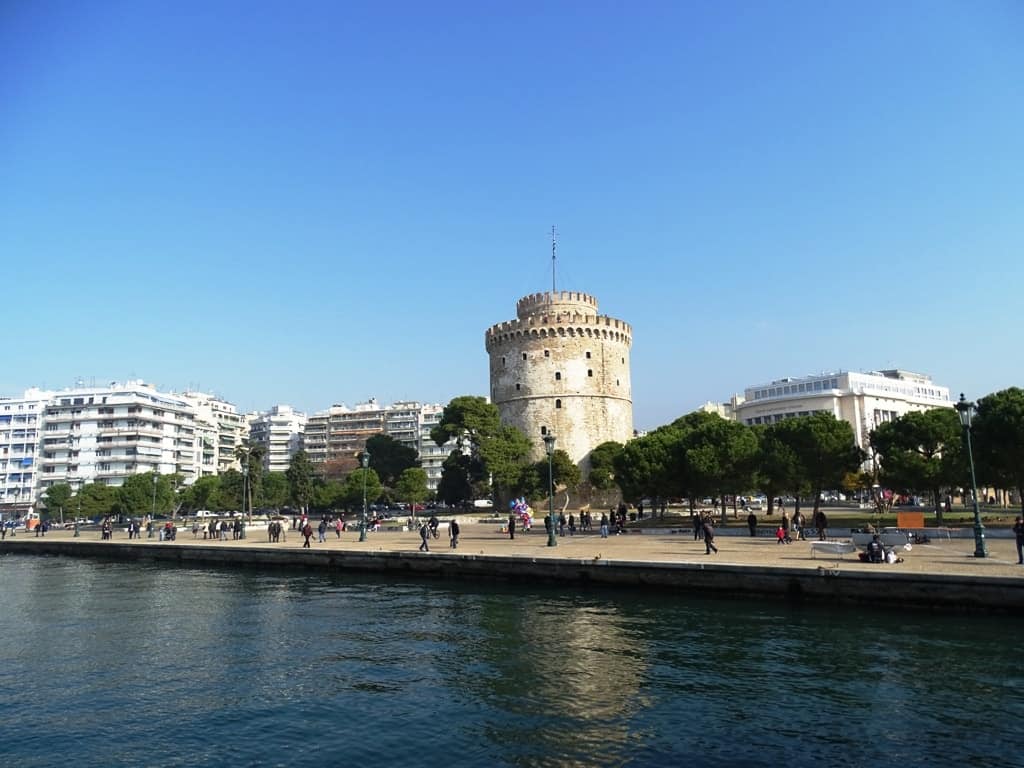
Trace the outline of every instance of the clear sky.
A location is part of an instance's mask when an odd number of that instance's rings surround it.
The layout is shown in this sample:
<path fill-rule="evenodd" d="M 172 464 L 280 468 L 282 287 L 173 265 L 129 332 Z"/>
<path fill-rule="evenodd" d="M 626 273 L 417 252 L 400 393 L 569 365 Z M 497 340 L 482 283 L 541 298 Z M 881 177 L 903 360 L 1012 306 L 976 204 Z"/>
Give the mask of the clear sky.
<path fill-rule="evenodd" d="M 167 389 L 212 390 L 248 410 L 285 402 L 308 411 L 366 400 L 444 402 L 460 394 L 488 394 L 487 326 L 514 317 L 518 297 L 550 288 L 550 227 L 559 229 L 558 287 L 597 295 L 601 311 L 633 325 L 632 376 L 636 427 L 649 429 L 756 383 L 826 370 L 910 369 L 974 398 L 1024 381 L 1021 351 L 1024 224 L 1024 3 L 979 0 L 910 2 L 190 2 L 0 1 L 0 305 L 6 351 L 0 362 L 0 394 L 17 395 L 25 388 L 141 378 Z"/>

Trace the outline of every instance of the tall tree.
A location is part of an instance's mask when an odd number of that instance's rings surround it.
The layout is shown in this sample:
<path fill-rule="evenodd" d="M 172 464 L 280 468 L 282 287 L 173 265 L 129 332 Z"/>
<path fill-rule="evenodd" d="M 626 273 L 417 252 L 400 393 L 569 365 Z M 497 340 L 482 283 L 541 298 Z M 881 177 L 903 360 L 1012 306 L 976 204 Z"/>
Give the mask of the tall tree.
<path fill-rule="evenodd" d="M 809 485 L 814 497 L 814 513 L 819 511 L 822 490 L 839 488 L 846 473 L 857 470 L 864 459 L 863 453 L 856 445 L 853 429 L 848 422 L 838 419 L 831 413 L 820 412 L 806 416 L 789 419 L 780 424 L 787 424 L 786 429 L 781 433 L 797 455 L 803 476 Z"/>
<path fill-rule="evenodd" d="M 984 482 L 1003 489 L 1016 489 L 1024 514 L 1024 389 L 1013 387 L 982 397 L 978 402 L 976 417 L 972 426 L 973 447 L 978 458 L 978 472 Z"/>
<path fill-rule="evenodd" d="M 209 475 L 197 479 L 192 485 L 188 486 L 184 494 L 184 503 L 186 508 L 192 511 L 209 510 L 214 502 L 221 485 L 221 477 L 217 475 Z"/>
<path fill-rule="evenodd" d="M 758 451 L 756 465 L 755 482 L 758 488 L 766 494 L 768 501 L 767 514 L 772 516 L 776 497 L 781 496 L 782 492 L 798 485 L 799 469 L 798 459 L 795 452 L 783 437 L 786 421 L 764 426 L 754 426 L 754 433 L 758 439 Z"/>
<path fill-rule="evenodd" d="M 588 478 L 592 487 L 598 490 L 611 490 L 616 484 L 614 463 L 616 458 L 623 451 L 623 444 L 613 441 L 608 441 L 597 446 L 590 452 L 590 472 Z"/>
<path fill-rule="evenodd" d="M 128 476 L 116 491 L 117 498 L 116 509 L 119 514 L 127 516 L 139 516 L 153 513 L 166 514 L 172 511 L 174 503 L 174 490 L 172 484 L 172 477 L 168 475 L 161 475 L 150 472 Z"/>
<path fill-rule="evenodd" d="M 349 474 L 342 487 L 341 498 L 342 503 L 349 509 L 362 510 L 365 489 L 365 497 L 367 504 L 375 502 L 381 493 L 382 487 L 379 478 L 373 469 L 364 469 L 360 467 Z"/>
<path fill-rule="evenodd" d="M 474 487 L 480 484 L 486 484 L 486 475 L 481 462 L 471 456 L 454 450 L 442 464 L 442 473 L 437 489 L 437 497 L 447 505 L 454 506 L 467 502 L 475 496 Z"/>
<path fill-rule="evenodd" d="M 365 449 L 370 455 L 369 467 L 376 471 L 382 483 L 388 487 L 393 487 L 399 477 L 405 470 L 419 465 L 418 453 L 414 448 L 404 445 L 390 436 L 381 434 L 368 438 L 365 445 Z"/>
<path fill-rule="evenodd" d="M 705 420 L 685 437 L 685 456 L 692 475 L 701 479 L 701 483 L 708 491 L 713 492 L 722 499 L 722 525 L 727 523 L 725 499 L 726 494 L 736 494 L 750 486 L 758 449 L 758 441 L 750 427 L 712 414 L 714 418 Z"/>
<path fill-rule="evenodd" d="M 45 490 L 43 497 L 47 515 L 51 518 L 59 514 L 63 518 L 64 511 L 68 509 L 67 505 L 73 494 L 73 490 L 68 483 L 56 483 Z"/>
<path fill-rule="evenodd" d="M 88 483 L 80 488 L 73 500 L 76 506 L 80 508 L 82 515 L 89 518 L 100 519 L 107 517 L 115 513 L 118 502 L 118 488 L 98 483 Z"/>
<path fill-rule="evenodd" d="M 262 487 L 263 505 L 276 509 L 280 509 L 288 504 L 290 489 L 289 482 L 286 473 L 278 472 L 267 472 L 264 477 Z"/>
<path fill-rule="evenodd" d="M 428 479 L 426 471 L 419 467 L 409 467 L 404 470 L 398 478 L 394 486 L 394 490 L 400 500 L 409 502 L 413 507 L 413 512 L 416 504 L 420 504 L 425 501 L 428 495 Z"/>
<path fill-rule="evenodd" d="M 314 471 L 305 451 L 301 450 L 293 455 L 285 473 L 289 488 L 289 496 L 300 511 L 306 512 L 312 497 Z"/>
<path fill-rule="evenodd" d="M 962 437 L 959 417 L 954 409 L 940 408 L 921 412 L 910 412 L 890 422 L 881 424 L 871 432 L 870 441 L 878 456 L 883 481 L 890 487 L 915 493 L 928 492 L 933 500 L 937 523 L 943 525 L 942 490 L 963 481 Z"/>
<path fill-rule="evenodd" d="M 263 505 L 263 499 L 262 486 L 265 473 L 263 462 L 266 452 L 263 446 L 246 441 L 235 449 L 235 456 L 239 463 L 242 472 L 243 486 L 247 478 L 248 488 L 239 492 L 237 499 L 239 503 L 231 506 L 232 509 L 249 509 Z"/>

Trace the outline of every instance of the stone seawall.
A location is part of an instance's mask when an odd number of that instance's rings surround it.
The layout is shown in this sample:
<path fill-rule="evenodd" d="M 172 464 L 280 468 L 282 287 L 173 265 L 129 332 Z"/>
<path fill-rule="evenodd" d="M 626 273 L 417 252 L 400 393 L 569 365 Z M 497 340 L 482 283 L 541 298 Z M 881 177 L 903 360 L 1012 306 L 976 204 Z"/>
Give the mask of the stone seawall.
<path fill-rule="evenodd" d="M 275 549 L 258 547 L 163 543 L 159 547 L 148 544 L 62 540 L 0 541 L 0 554 L 24 554 L 79 557 L 124 561 L 159 562 L 182 565 L 257 568 L 296 568 L 338 572 L 371 572 L 405 578 L 412 576 L 477 581 L 490 581 L 582 587 L 608 587 L 657 589 L 672 592 L 749 598 L 754 597 L 835 604 L 850 604 L 903 609 L 992 612 L 1024 615 L 1024 580 L 1016 578 L 845 570 L 838 567 L 796 568 L 710 563 L 679 563 L 601 559 L 583 560 L 566 558 L 382 551 L 355 552 L 332 550 Z"/>

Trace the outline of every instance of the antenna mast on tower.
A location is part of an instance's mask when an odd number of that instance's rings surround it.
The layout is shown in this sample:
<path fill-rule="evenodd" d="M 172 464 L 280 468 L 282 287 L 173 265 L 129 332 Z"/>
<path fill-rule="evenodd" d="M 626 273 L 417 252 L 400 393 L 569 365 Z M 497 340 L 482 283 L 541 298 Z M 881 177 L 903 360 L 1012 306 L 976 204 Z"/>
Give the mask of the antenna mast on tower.
<path fill-rule="evenodd" d="M 556 291 L 556 271 L 555 267 L 556 255 L 556 232 L 554 224 L 551 229 L 552 247 L 552 294 L 554 295 Z"/>

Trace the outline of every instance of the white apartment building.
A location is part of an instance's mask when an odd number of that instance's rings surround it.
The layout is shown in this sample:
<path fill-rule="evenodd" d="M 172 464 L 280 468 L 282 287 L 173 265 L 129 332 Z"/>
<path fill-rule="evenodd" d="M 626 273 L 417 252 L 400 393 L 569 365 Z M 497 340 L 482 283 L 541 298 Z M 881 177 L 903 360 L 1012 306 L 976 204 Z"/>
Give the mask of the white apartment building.
<path fill-rule="evenodd" d="M 239 414 L 235 405 L 214 395 L 200 392 L 185 392 L 181 397 L 191 404 L 195 411 L 196 445 L 197 462 L 201 476 L 220 474 L 232 468 L 239 469 L 240 465 L 235 453 L 249 433 L 249 425 L 244 415 Z"/>
<path fill-rule="evenodd" d="M 0 398 L 0 517 L 5 520 L 22 516 L 31 510 L 36 500 L 36 483 L 38 475 L 38 452 L 43 412 L 48 394 L 37 390 L 29 390 L 22 398 Z"/>
<path fill-rule="evenodd" d="M 428 488 L 431 493 L 435 492 L 440 481 L 444 462 L 458 445 L 457 441 L 453 439 L 440 446 L 436 444 L 430 435 L 432 429 L 439 425 L 444 406 L 440 405 L 424 405 L 420 413 L 420 424 L 418 448 L 421 467 L 426 471 Z"/>
<path fill-rule="evenodd" d="M 64 481 L 76 490 L 91 481 L 119 487 L 129 475 L 155 471 L 164 474 L 180 474 L 187 485 L 199 477 L 195 453 L 196 436 L 193 409 L 189 402 L 177 395 L 161 393 L 152 386 L 138 380 L 100 386 L 80 387 L 47 393 L 30 390 L 25 397 L 45 395 L 36 481 L 37 496 L 50 486 Z"/>
<path fill-rule="evenodd" d="M 285 472 L 288 468 L 292 458 L 303 447 L 303 437 L 307 419 L 306 415 L 295 410 L 290 405 L 276 405 L 269 410 L 250 415 L 248 419 L 250 444 L 261 446 L 264 450 L 263 464 L 265 470 L 272 472 Z"/>
<path fill-rule="evenodd" d="M 936 385 L 928 375 L 893 369 L 868 372 L 840 372 L 782 379 L 746 388 L 743 398 L 734 398 L 735 419 L 748 425 L 772 423 L 817 412 L 828 412 L 852 425 L 858 447 L 868 450 L 870 432 L 877 426 L 910 412 L 953 406 L 948 387 Z"/>

